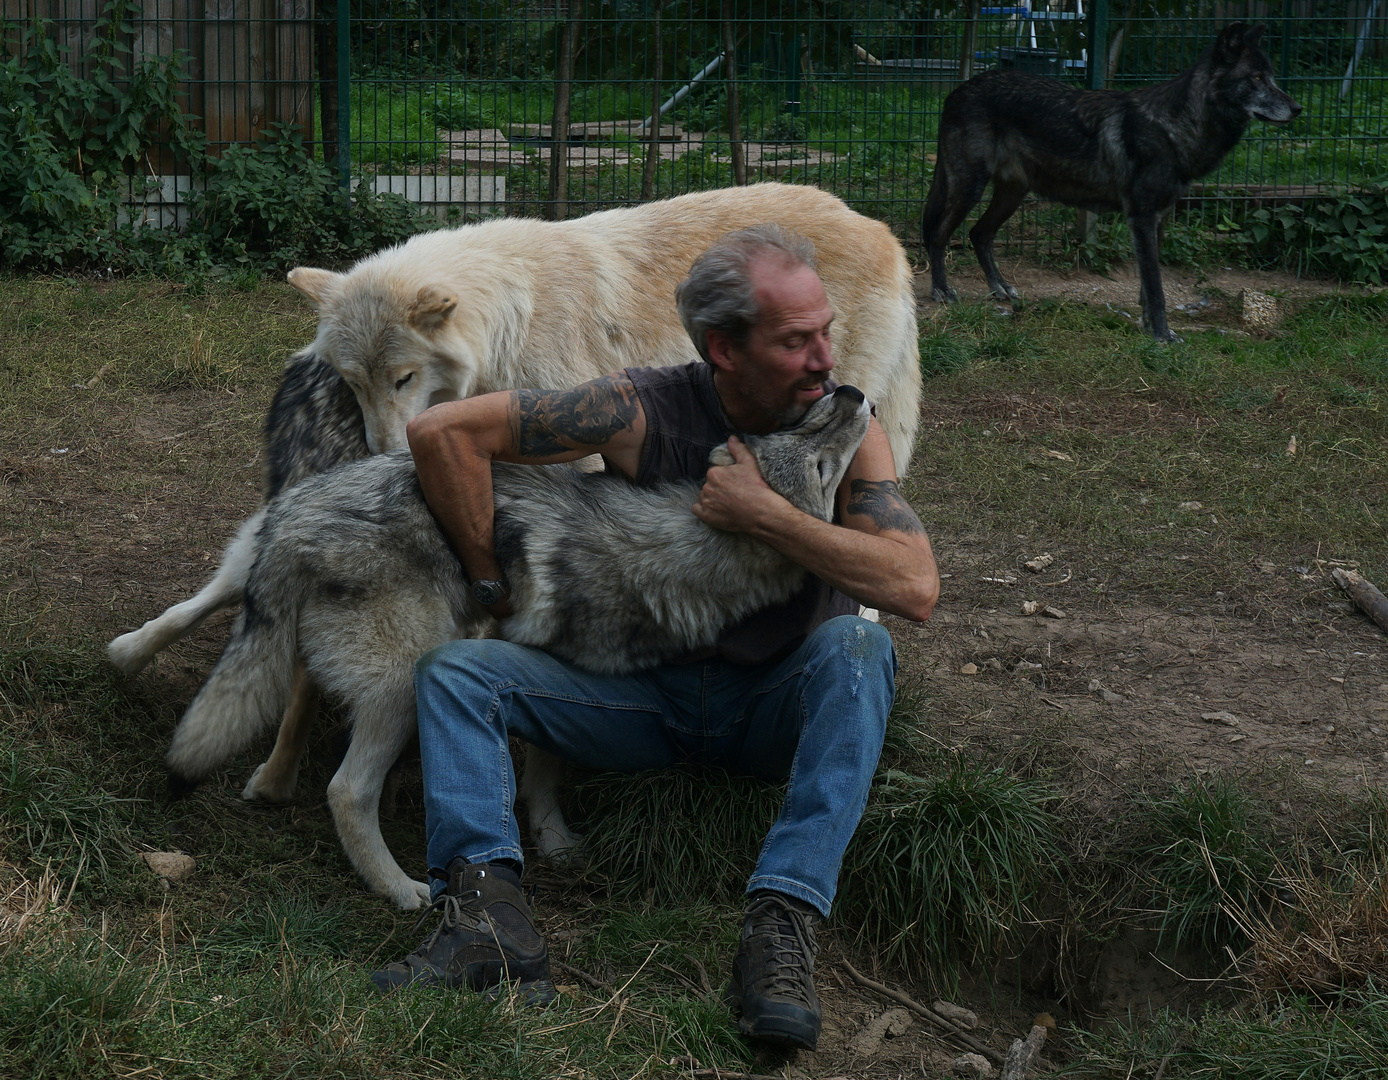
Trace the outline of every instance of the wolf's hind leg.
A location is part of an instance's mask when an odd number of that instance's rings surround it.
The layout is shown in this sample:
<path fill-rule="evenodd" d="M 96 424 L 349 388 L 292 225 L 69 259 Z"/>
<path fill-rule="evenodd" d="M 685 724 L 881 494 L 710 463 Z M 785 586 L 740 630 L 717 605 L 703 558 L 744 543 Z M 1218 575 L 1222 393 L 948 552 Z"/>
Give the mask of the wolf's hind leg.
<path fill-rule="evenodd" d="M 544 858 L 560 864 L 581 867 L 583 860 L 581 840 L 568 828 L 558 801 L 558 789 L 564 777 L 564 763 L 558 757 L 533 745 L 528 745 L 518 794 L 527 807 L 533 841 Z"/>
<path fill-rule="evenodd" d="M 429 903 L 429 886 L 406 875 L 388 849 L 380 832 L 379 809 L 385 777 L 415 731 L 415 703 L 410 670 L 406 665 L 402 680 L 382 679 L 372 692 L 354 701 L 352 740 L 346 757 L 328 787 L 328 801 L 342 844 L 351 862 L 372 891 L 389 898 L 402 909 L 414 909 Z"/>
<path fill-rule="evenodd" d="M 949 177 L 942 186 L 942 193 L 936 206 L 929 205 L 935 193 L 933 188 L 923 220 L 923 239 L 928 249 L 932 280 L 931 298 L 936 302 L 952 302 L 958 300 L 958 293 L 947 283 L 945 267 L 945 252 L 950 238 L 982 196 L 988 182 L 987 173 L 980 173 L 970 177 Z M 944 168 L 937 162 L 937 170 Z"/>
<path fill-rule="evenodd" d="M 319 697 L 317 687 L 301 660 L 296 667 L 291 697 L 282 719 L 276 743 L 269 758 L 257 767 L 241 792 L 241 799 L 266 801 L 272 803 L 287 803 L 293 800 L 300 768 L 317 712 Z"/>
<path fill-rule="evenodd" d="M 220 565 L 214 577 L 192 598 L 173 606 L 135 631 L 119 636 L 108 644 L 108 654 L 114 665 L 126 674 L 134 674 L 146 666 L 158 652 L 185 636 L 212 613 L 240 601 L 255 554 L 255 538 L 266 512 L 263 507 L 242 525 L 237 534 L 224 551 Z"/>
<path fill-rule="evenodd" d="M 994 243 L 997 232 L 1021 205 L 1028 191 L 1026 184 L 1006 184 L 995 179 L 992 201 L 970 231 L 969 236 L 993 296 L 1001 302 L 1020 302 L 1020 295 L 1017 290 L 1003 279 L 997 266 L 994 253 Z"/>

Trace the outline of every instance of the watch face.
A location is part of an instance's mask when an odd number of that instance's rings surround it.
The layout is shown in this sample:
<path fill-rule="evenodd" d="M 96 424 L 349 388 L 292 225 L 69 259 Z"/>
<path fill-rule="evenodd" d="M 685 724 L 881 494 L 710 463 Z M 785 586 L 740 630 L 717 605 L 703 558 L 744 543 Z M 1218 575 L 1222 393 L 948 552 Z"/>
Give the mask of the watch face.
<path fill-rule="evenodd" d="M 499 582 L 478 580 L 472 584 L 472 591 L 475 598 L 482 606 L 489 606 L 496 603 L 504 597 L 504 586 Z"/>

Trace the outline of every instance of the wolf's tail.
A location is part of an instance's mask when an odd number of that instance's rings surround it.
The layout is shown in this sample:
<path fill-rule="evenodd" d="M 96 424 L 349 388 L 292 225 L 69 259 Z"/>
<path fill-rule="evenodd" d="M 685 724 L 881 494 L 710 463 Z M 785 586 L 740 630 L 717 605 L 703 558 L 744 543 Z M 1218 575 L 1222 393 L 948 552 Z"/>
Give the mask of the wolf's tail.
<path fill-rule="evenodd" d="M 303 595 L 292 566 L 279 566 L 269 543 L 260 543 L 260 557 L 245 591 L 244 604 L 224 652 L 180 721 L 166 757 L 171 789 L 178 795 L 191 790 L 224 761 L 247 746 L 266 727 L 279 720 L 290 697 L 298 652 L 298 624 Z"/>

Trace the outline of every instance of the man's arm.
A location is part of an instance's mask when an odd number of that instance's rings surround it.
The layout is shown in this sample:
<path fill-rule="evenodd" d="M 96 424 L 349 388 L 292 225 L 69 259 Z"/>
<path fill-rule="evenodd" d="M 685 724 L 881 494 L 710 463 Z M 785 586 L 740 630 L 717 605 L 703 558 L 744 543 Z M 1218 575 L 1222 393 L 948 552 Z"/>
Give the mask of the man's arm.
<path fill-rule="evenodd" d="M 711 468 L 693 513 L 715 527 L 749 533 L 767 542 L 858 602 L 919 622 L 929 617 L 938 598 L 939 577 L 930 542 L 916 514 L 898 491 L 890 445 L 875 418 L 838 491 L 839 525 L 823 522 L 797 509 L 766 484 L 750 452 L 739 443 L 729 443 L 737 464 Z"/>
<path fill-rule="evenodd" d="M 502 578 L 494 549 L 491 461 L 540 464 L 566 462 L 599 452 L 620 469 L 635 475 L 645 434 L 645 418 L 634 385 L 623 375 L 608 375 L 563 392 L 527 390 L 495 393 L 441 404 L 415 417 L 407 426 L 407 437 L 425 500 L 471 580 Z M 490 609 L 499 617 L 510 613 L 509 604 L 501 602 Z"/>

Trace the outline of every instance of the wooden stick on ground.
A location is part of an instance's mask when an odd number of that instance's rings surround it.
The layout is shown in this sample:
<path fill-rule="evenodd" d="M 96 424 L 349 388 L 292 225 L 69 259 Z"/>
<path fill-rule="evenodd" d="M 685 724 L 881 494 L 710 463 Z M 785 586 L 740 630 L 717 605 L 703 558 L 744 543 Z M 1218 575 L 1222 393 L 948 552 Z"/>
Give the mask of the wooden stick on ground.
<path fill-rule="evenodd" d="M 1377 588 L 1360 574 L 1355 571 L 1337 568 L 1332 571 L 1332 578 L 1349 596 L 1355 604 L 1381 628 L 1388 633 L 1388 598 Z"/>
<path fill-rule="evenodd" d="M 999 1075 L 998 1080 L 1024 1080 L 1028 1069 L 1044 1042 L 1049 1030 L 1040 1024 L 1035 1024 L 1025 1040 L 1014 1040 Z"/>
<path fill-rule="evenodd" d="M 842 966 L 856 983 L 902 1005 L 931 1022 L 971 1050 L 982 1055 L 995 1065 L 1001 1067 L 1004 1063 L 1004 1056 L 982 1042 L 958 1025 L 926 1006 L 915 1001 L 905 994 L 868 978 L 857 971 L 847 960 L 842 960 Z"/>

